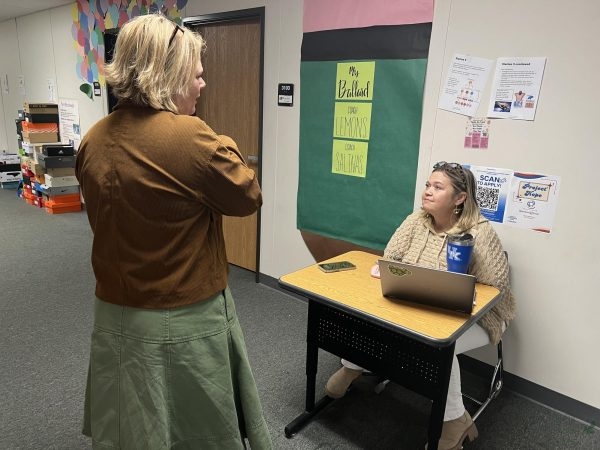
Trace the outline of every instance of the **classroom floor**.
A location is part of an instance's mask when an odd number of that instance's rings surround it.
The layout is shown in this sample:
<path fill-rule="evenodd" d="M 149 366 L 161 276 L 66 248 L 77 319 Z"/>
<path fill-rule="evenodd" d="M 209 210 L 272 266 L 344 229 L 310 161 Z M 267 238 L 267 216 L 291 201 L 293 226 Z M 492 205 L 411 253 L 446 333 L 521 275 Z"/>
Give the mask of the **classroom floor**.
<path fill-rule="evenodd" d="M 0 287 L 0 449 L 91 449 L 91 442 L 80 433 L 91 324 L 94 281 L 90 264 L 91 233 L 84 213 L 51 215 L 16 198 L 15 191 L 0 188 Z M 421 449 L 425 446 L 430 405 L 428 400 L 392 383 L 380 394 L 374 394 L 375 379 L 363 376 L 345 397 L 333 403 L 302 431 L 289 440 L 284 435 L 284 426 L 303 410 L 305 374 L 304 369 L 307 303 L 271 287 L 254 282 L 254 274 L 232 266 L 230 282 L 268 425 L 276 449 Z M 557 449 L 600 449 L 600 430 L 504 389 L 477 421 L 480 437 L 474 442 L 465 444 L 465 449 Z M 318 392 L 322 390 L 328 376 L 340 366 L 337 357 L 321 351 L 317 381 Z M 463 376 L 463 386 L 475 391 L 484 385 L 484 381 L 466 372 Z"/>

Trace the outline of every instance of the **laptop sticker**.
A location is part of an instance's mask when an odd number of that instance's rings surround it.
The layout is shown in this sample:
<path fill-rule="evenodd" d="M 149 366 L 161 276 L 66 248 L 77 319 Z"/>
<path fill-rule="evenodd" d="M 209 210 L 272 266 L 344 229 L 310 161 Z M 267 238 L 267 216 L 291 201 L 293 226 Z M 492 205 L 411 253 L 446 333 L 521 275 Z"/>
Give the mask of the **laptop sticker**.
<path fill-rule="evenodd" d="M 388 267 L 389 272 L 393 275 L 398 276 L 412 275 L 411 271 L 403 267 L 397 267 L 390 265 Z"/>

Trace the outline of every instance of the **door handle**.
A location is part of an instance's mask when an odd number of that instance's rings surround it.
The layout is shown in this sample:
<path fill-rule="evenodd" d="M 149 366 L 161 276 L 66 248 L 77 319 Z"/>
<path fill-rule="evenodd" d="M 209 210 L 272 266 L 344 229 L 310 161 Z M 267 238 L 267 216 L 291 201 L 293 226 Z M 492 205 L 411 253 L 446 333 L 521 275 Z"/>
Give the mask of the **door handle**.
<path fill-rule="evenodd" d="M 247 155 L 247 159 L 249 162 L 258 163 L 259 159 L 260 158 L 256 155 Z"/>

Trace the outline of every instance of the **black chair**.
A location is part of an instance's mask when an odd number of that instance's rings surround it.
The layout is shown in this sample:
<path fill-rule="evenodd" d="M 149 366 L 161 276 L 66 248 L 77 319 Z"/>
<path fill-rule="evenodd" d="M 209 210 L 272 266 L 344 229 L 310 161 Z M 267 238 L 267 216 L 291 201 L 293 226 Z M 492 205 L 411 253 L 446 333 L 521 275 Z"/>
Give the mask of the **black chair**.
<path fill-rule="evenodd" d="M 463 393 L 463 397 L 468 399 L 479 406 L 476 412 L 472 416 L 473 421 L 475 421 L 479 415 L 483 412 L 490 402 L 498 396 L 503 386 L 503 366 L 502 343 L 501 339 L 497 345 L 497 358 L 489 388 L 488 396 L 483 400 L 479 400 L 467 394 Z"/>
<path fill-rule="evenodd" d="M 470 400 L 479 406 L 476 412 L 472 415 L 472 419 L 475 421 L 479 415 L 483 412 L 490 402 L 498 396 L 503 386 L 503 363 L 502 342 L 502 338 L 497 345 L 497 361 L 494 367 L 487 398 L 483 400 L 479 400 L 467 394 L 463 393 L 463 397 Z M 504 251 L 505 256 L 508 262 L 508 253 Z"/>

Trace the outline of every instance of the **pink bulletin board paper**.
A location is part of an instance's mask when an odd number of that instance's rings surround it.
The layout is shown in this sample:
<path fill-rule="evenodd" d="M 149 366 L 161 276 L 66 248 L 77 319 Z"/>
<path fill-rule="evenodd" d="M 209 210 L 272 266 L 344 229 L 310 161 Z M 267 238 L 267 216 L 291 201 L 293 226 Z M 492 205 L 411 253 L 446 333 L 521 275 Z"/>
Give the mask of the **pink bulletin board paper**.
<path fill-rule="evenodd" d="M 397 25 L 421 23 L 430 23 L 433 19 L 433 6 L 434 0 L 337 0 L 304 0 L 304 10 L 303 29 L 304 33 L 336 29 L 359 28 L 380 25 Z"/>

